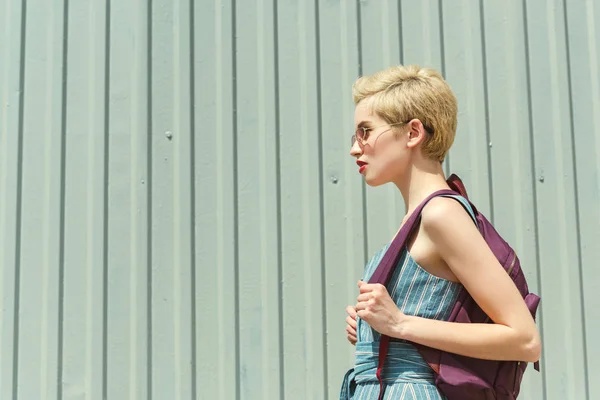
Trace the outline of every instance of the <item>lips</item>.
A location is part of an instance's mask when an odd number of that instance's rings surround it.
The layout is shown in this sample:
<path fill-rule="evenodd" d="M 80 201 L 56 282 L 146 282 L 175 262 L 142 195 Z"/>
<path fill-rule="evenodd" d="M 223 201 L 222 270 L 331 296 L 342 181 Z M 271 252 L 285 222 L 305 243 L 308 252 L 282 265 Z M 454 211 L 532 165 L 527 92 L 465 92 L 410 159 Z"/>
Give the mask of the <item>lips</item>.
<path fill-rule="evenodd" d="M 362 173 L 366 169 L 367 163 L 363 161 L 359 160 L 356 161 L 356 162 L 359 167 L 359 173 Z"/>

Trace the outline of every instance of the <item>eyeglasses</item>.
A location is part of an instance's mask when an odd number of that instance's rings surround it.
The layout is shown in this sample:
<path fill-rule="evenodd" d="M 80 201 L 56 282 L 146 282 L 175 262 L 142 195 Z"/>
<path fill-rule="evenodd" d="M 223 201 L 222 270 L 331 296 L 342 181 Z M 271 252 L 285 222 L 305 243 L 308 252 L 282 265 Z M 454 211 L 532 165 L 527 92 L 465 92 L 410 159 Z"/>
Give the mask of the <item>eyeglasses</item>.
<path fill-rule="evenodd" d="M 399 125 L 404 125 L 409 123 L 413 119 L 409 119 L 409 120 L 402 122 L 395 123 L 383 125 L 374 128 L 358 127 L 355 132 L 355 133 L 351 138 L 351 146 L 353 146 L 355 142 L 358 142 L 359 147 L 363 150 L 366 143 L 369 138 L 370 132 L 376 129 L 388 126 L 391 127 Z M 433 129 L 424 124 L 423 124 L 425 131 L 432 135 L 434 133 Z M 372 147 L 374 148 L 375 145 L 380 136 L 387 132 L 391 130 L 391 128 L 387 130 L 380 133 Z"/>

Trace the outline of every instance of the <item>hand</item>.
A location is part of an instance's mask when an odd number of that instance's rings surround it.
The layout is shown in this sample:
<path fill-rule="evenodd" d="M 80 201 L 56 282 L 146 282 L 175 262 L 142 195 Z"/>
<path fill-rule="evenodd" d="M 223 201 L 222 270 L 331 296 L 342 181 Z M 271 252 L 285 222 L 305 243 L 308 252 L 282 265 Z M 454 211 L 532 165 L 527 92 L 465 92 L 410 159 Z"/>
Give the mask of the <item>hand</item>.
<path fill-rule="evenodd" d="M 387 291 L 386 287 L 380 284 L 369 284 L 359 280 L 358 285 L 360 290 L 360 294 L 357 299 L 357 304 L 355 308 L 359 317 L 370 325 L 374 329 L 381 334 L 389 336 L 399 337 L 398 334 L 401 323 L 405 319 L 405 315 L 399 310 Z"/>
<path fill-rule="evenodd" d="M 357 327 L 356 316 L 356 310 L 354 306 L 349 306 L 345 309 L 348 314 L 346 318 L 347 326 L 346 325 L 347 338 L 349 342 L 353 345 L 355 345 L 357 341 L 357 335 L 356 331 Z"/>

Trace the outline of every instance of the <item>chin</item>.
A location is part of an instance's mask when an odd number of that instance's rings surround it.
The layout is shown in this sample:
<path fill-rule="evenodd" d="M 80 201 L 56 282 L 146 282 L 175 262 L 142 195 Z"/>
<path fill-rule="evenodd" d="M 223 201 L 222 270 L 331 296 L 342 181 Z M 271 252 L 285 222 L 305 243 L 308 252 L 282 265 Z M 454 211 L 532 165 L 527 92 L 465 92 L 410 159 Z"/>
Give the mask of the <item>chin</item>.
<path fill-rule="evenodd" d="M 373 187 L 375 187 L 380 186 L 388 182 L 383 180 L 371 177 L 366 176 L 365 179 L 365 183 L 370 186 Z"/>

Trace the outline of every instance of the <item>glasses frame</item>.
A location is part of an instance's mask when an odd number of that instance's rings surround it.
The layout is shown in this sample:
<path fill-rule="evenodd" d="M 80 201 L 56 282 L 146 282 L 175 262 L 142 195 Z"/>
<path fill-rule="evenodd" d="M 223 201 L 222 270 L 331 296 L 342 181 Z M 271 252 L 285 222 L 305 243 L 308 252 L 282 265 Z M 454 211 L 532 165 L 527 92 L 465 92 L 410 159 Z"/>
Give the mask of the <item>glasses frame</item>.
<path fill-rule="evenodd" d="M 403 122 L 399 122 L 390 124 L 381 125 L 373 128 L 359 127 L 356 129 L 355 133 L 351 138 L 351 146 L 353 146 L 355 142 L 358 142 L 359 147 L 363 150 L 369 138 L 369 132 L 387 126 L 391 127 L 399 125 L 405 125 L 409 123 L 412 119 Z M 433 129 L 428 127 L 427 125 L 423 124 L 425 131 L 433 136 Z M 374 148 L 377 141 L 384 133 L 389 132 L 391 128 L 387 130 L 380 133 L 374 143 L 372 147 Z M 362 130 L 362 134 L 358 133 Z"/>

